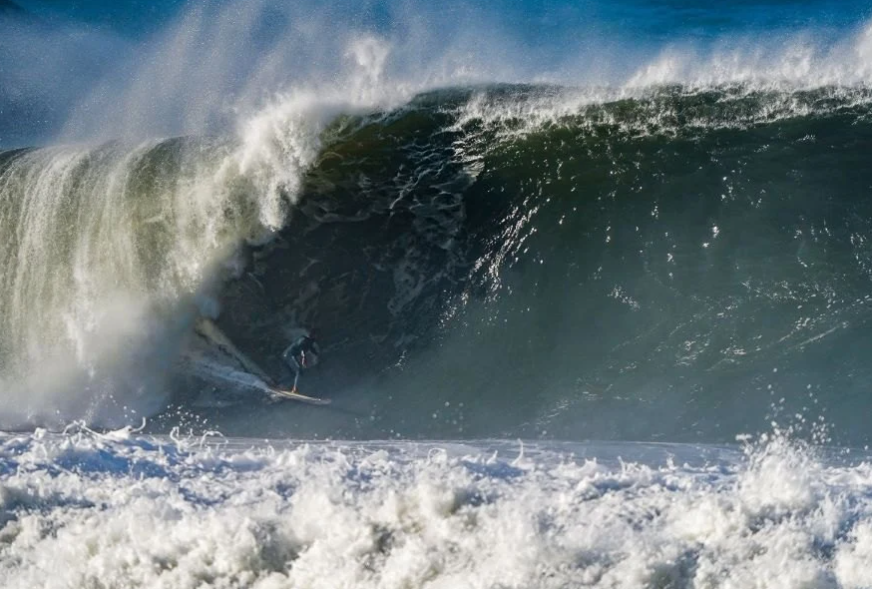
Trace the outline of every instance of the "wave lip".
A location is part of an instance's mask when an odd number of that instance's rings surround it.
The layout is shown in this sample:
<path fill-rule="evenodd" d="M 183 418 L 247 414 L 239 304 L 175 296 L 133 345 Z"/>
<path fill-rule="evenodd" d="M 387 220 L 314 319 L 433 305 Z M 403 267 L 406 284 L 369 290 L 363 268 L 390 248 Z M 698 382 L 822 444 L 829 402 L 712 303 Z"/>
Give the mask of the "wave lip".
<path fill-rule="evenodd" d="M 88 587 L 99 581 L 104 587 L 181 585 L 276 587 L 290 586 L 337 587 L 504 586 L 508 587 L 619 586 L 864 586 L 871 581 L 865 559 L 872 549 L 869 523 L 871 474 L 868 463 L 841 464 L 824 460 L 778 436 L 743 453 L 736 449 L 693 446 L 620 445 L 523 446 L 508 442 L 370 443 L 284 443 L 274 448 L 243 439 L 208 445 L 135 436 L 123 431 L 100 437 L 89 434 L 4 436 L 0 442 L 1 536 L 14 557 L 1 560 L 0 577 L 7 588 L 42 586 Z M 640 461 L 614 459 L 619 455 L 640 457 Z"/>

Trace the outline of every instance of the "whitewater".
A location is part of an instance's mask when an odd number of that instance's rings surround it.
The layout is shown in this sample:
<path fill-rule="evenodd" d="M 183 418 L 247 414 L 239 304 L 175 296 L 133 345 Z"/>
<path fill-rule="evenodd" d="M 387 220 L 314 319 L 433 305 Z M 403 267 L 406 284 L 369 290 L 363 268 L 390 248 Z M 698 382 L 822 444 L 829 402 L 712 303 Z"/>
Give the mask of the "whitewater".
<path fill-rule="evenodd" d="M 412 587 L 872 587 L 872 478 L 868 430 L 872 305 L 872 167 L 872 23 L 862 2 L 787 3 L 509 2 L 496 5 L 253 1 L 58 4 L 0 0 L 0 584 L 8 588 Z M 265 392 L 295 381 L 282 352 L 303 332 L 317 335 L 323 360 L 301 376 L 301 392 L 332 400 L 326 408 L 275 400 Z"/>
<path fill-rule="evenodd" d="M 102 435 L 79 430 L 60 436 L 44 433 L 2 439 L 4 521 L 0 573 L 6 587 L 487 587 L 864 587 L 870 584 L 869 465 L 865 460 L 856 466 L 838 465 L 843 455 L 822 461 L 780 437 L 740 450 L 736 447 L 618 444 L 525 444 L 518 442 L 334 443 L 158 438 L 134 436 L 129 429 Z"/>

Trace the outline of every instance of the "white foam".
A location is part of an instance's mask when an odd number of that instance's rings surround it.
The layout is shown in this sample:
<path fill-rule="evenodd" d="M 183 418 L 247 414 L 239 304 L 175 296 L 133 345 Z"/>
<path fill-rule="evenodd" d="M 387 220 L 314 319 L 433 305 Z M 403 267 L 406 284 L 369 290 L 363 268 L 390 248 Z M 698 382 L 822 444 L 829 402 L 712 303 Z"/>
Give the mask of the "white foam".
<path fill-rule="evenodd" d="M 542 81 L 560 86 L 509 98 L 482 91 L 460 109 L 456 128 L 477 128 L 469 123 L 482 122 L 501 136 L 515 136 L 570 121 L 573 126 L 613 125 L 638 136 L 656 132 L 673 134 L 695 128 L 712 129 L 727 127 L 740 128 L 814 114 L 825 114 L 869 104 L 872 96 L 872 23 L 868 21 L 853 29 L 845 29 L 838 38 L 819 38 L 814 30 L 802 30 L 789 35 L 779 34 L 770 39 L 750 38 L 736 32 L 705 44 L 679 39 L 662 47 L 649 59 L 629 64 L 629 74 L 614 73 L 594 81 L 568 72 L 558 73 Z M 682 107 L 676 100 L 717 91 L 722 112 L 704 111 L 696 115 L 687 100 Z M 624 100 L 636 100 L 642 103 L 637 118 L 597 107 Z M 729 104 L 746 99 L 744 108 L 731 110 Z"/>
<path fill-rule="evenodd" d="M 819 40 L 813 30 L 802 31 L 789 36 L 777 35 L 770 39 L 742 37 L 725 37 L 711 47 L 701 49 L 680 42 L 665 48 L 651 61 L 638 68 L 625 84 L 631 87 L 648 87 L 661 85 L 678 84 L 699 88 L 738 84 L 747 84 L 759 89 L 804 89 L 831 86 L 868 86 L 872 80 L 872 23 L 866 22 L 854 30 L 848 30 L 837 40 Z"/>
<path fill-rule="evenodd" d="M 727 587 L 869 586 L 868 555 L 872 554 L 871 501 L 872 471 L 868 465 L 840 466 L 817 460 L 806 451 L 783 441 L 760 446 L 745 459 L 741 453 L 689 447 L 606 446 L 532 447 L 517 461 L 511 444 L 284 444 L 274 447 L 241 440 L 205 445 L 141 438 L 127 431 L 118 436 L 99 436 L 85 432 L 63 436 L 34 435 L 3 438 L 0 450 L 0 580 L 5 588 L 61 587 L 372 587 Z M 639 455 L 657 455 L 643 462 L 615 460 L 615 454 Z M 679 465 L 663 458 L 673 452 L 692 464 Z M 573 459 L 566 453 L 571 450 L 603 458 Z"/>

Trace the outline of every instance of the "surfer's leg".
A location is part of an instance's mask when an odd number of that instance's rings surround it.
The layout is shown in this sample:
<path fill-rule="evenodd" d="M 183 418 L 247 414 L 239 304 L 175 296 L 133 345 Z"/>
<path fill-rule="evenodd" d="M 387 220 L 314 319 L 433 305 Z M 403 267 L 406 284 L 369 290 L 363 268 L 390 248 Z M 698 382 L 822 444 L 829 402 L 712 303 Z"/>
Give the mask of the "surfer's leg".
<path fill-rule="evenodd" d="M 297 392 L 297 386 L 300 374 L 300 370 L 296 370 L 295 373 L 294 384 L 293 382 L 292 392 Z"/>

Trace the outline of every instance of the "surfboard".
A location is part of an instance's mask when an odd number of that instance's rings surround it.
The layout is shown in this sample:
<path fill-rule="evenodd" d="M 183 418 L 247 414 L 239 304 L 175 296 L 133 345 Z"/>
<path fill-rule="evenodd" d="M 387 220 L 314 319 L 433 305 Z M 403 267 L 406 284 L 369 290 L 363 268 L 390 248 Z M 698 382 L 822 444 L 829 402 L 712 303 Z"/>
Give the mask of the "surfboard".
<path fill-rule="evenodd" d="M 281 398 L 302 402 L 315 405 L 326 405 L 331 403 L 331 399 L 326 399 L 308 396 L 303 394 L 276 388 L 274 387 L 269 387 L 269 391 L 274 395 Z"/>

